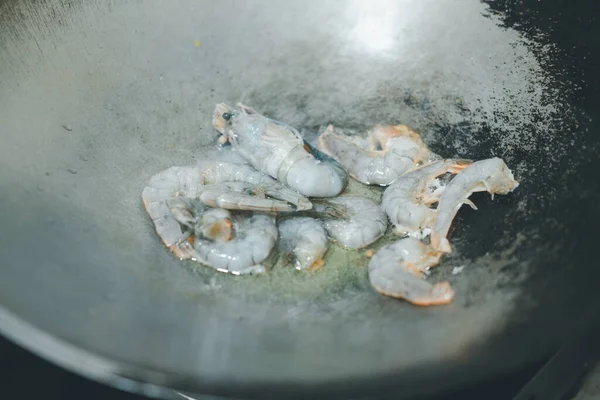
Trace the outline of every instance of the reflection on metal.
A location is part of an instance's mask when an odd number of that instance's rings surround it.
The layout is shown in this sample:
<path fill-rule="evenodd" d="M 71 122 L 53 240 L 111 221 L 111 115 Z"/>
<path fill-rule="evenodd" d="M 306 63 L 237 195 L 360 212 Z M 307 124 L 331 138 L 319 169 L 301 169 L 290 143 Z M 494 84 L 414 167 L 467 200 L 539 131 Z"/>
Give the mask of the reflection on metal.
<path fill-rule="evenodd" d="M 363 49 L 373 53 L 384 52 L 393 48 L 397 39 L 396 36 L 398 29 L 398 10 L 403 7 L 398 7 L 398 1 L 390 0 L 377 0 L 368 2 L 359 0 L 354 2 L 352 6 L 357 15 L 357 21 L 355 27 L 352 32 L 353 39 L 360 44 Z"/>
<path fill-rule="evenodd" d="M 188 395 L 184 394 L 180 392 L 174 392 L 178 395 L 187 400 L 227 400 L 226 398 L 209 395 L 201 395 L 201 397 L 192 397 Z"/>

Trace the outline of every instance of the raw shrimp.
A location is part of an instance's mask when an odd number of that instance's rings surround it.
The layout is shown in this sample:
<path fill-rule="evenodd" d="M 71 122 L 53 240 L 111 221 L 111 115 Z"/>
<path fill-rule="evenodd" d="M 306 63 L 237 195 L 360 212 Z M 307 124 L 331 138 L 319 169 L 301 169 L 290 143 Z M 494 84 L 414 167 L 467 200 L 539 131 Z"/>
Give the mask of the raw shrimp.
<path fill-rule="evenodd" d="M 250 195 L 255 191 L 283 197 L 298 204 L 303 209 L 312 207 L 310 201 L 274 180 L 255 171 L 250 166 L 225 163 L 208 163 L 201 168 L 195 167 L 171 167 L 152 176 L 142 193 L 142 199 L 146 210 L 153 222 L 156 232 L 165 245 L 181 259 L 191 258 L 192 251 L 181 244 L 193 234 L 193 227 L 207 209 L 206 205 L 232 209 L 243 209 L 267 211 L 292 211 L 297 208 L 285 202 Z M 205 223 L 205 236 L 215 239 L 221 235 L 225 238 L 231 230 L 230 218 L 225 216 L 219 222 Z M 235 181 L 208 185 L 203 182 L 215 182 L 228 176 Z M 214 229 L 214 236 L 207 234 Z M 245 179 L 251 182 L 238 182 Z M 202 200 L 204 204 L 193 200 Z M 211 211 L 210 216 L 216 212 Z"/>
<path fill-rule="evenodd" d="M 330 203 L 344 206 L 346 210 L 346 218 L 342 219 L 325 219 L 323 224 L 329 235 L 335 240 L 347 248 L 356 249 L 365 247 L 379 239 L 385 232 L 387 228 L 387 218 L 385 214 L 377 204 L 370 200 L 363 197 L 343 196 L 327 200 Z"/>
<path fill-rule="evenodd" d="M 269 256 L 277 241 L 278 233 L 274 217 L 260 214 L 255 214 L 250 216 L 244 216 L 238 215 L 234 220 L 234 238 L 226 242 L 210 240 L 197 235 L 193 247 L 189 242 L 185 242 L 185 246 L 193 254 L 191 259 L 211 267 L 219 271 L 239 275 L 265 272 L 266 268 L 262 264 Z"/>
<path fill-rule="evenodd" d="M 202 178 L 202 183 L 206 185 L 213 184 L 218 184 L 228 182 L 244 182 L 255 186 L 257 191 L 261 192 L 265 195 L 288 202 L 294 205 L 296 210 L 308 210 L 312 208 L 310 200 L 272 178 L 256 170 L 251 165 L 223 162 L 205 161 L 201 161 L 198 165 L 200 169 L 200 174 Z"/>
<path fill-rule="evenodd" d="M 226 241 L 231 239 L 232 233 L 232 217 L 228 210 L 217 208 L 208 208 L 205 204 L 193 199 L 188 199 L 179 197 L 167 200 L 167 204 L 174 218 L 177 220 L 184 230 L 183 237 L 179 240 L 179 244 L 194 234 L 199 234 L 205 237 L 213 240 Z"/>
<path fill-rule="evenodd" d="M 225 182 L 220 184 L 206 185 L 199 197 L 202 202 L 209 206 L 227 209 L 242 210 L 250 210 L 268 212 L 289 212 L 297 210 L 292 204 L 284 201 L 265 198 L 263 188 L 244 182 Z"/>
<path fill-rule="evenodd" d="M 347 184 L 348 179 L 345 171 L 341 165 L 332 158 L 320 152 L 315 152 L 303 139 L 299 132 L 295 128 L 267 118 L 240 104 L 240 111 L 235 111 L 224 103 L 217 105 L 213 117 L 213 125 L 252 166 L 296 190 L 303 195 L 313 197 L 331 197 L 336 196 L 343 191 Z"/>
<path fill-rule="evenodd" d="M 294 217 L 281 220 L 278 225 L 279 233 L 279 239 L 278 246 L 280 253 L 288 255 L 293 255 L 295 268 L 299 270 L 310 270 L 320 268 L 324 263 L 323 256 L 327 248 L 328 239 L 324 228 L 322 222 L 316 219 L 307 217 Z"/>
<path fill-rule="evenodd" d="M 165 201 L 171 198 L 176 197 L 198 198 L 203 188 L 202 178 L 199 169 L 194 167 L 180 166 L 174 166 L 160 172 L 152 176 L 142 193 L 142 198 L 148 212 L 152 216 L 151 208 L 154 204 Z"/>
<path fill-rule="evenodd" d="M 423 279 L 422 273 L 439 262 L 440 255 L 427 245 L 414 238 L 406 238 L 384 246 L 370 259 L 368 266 L 369 279 L 374 288 L 379 292 L 387 296 L 404 299 L 413 304 L 423 306 L 448 304 L 453 300 L 455 293 L 448 282 L 440 282 L 433 285 Z"/>
<path fill-rule="evenodd" d="M 514 190 L 519 185 L 503 160 L 499 158 L 493 158 L 475 162 L 456 175 L 452 181 L 447 185 L 439 201 L 436 218 L 431 235 L 431 245 L 435 250 L 443 252 L 451 252 L 451 247 L 447 239 L 447 235 L 451 224 L 457 212 L 463 204 L 467 204 L 476 210 L 475 206 L 468 198 L 473 192 L 486 191 L 492 195 L 497 194 L 506 194 Z"/>
<path fill-rule="evenodd" d="M 446 173 L 457 173 L 472 162 L 464 160 L 438 160 L 411 171 L 403 175 L 386 188 L 383 194 L 381 207 L 385 211 L 394 227 L 394 232 L 398 234 L 405 234 L 422 239 L 427 236 L 435 220 L 436 210 L 428 206 L 438 202 L 443 186 L 432 192 L 429 187 L 436 177 Z"/>
<path fill-rule="evenodd" d="M 417 133 L 405 125 L 387 126 L 377 126 L 368 133 L 368 141 L 334 133 L 331 125 L 319 136 L 319 144 L 322 150 L 340 162 L 348 172 L 353 179 L 365 184 L 386 186 L 411 169 L 422 164 L 440 158 L 430 151 Z"/>
<path fill-rule="evenodd" d="M 185 198 L 178 198 L 179 195 L 185 196 L 186 200 L 196 196 L 201 185 L 197 169 L 192 167 L 172 167 L 153 176 L 142 192 L 142 197 L 145 208 L 153 223 L 158 236 L 169 249 L 178 257 L 182 259 L 189 258 L 189 254 L 178 246 L 191 235 L 191 229 L 183 229 L 186 225 L 183 217 L 181 217 L 183 224 L 176 218 L 172 211 L 182 210 L 189 207 L 189 204 L 183 204 Z M 199 213 L 205 208 L 203 204 L 198 204 Z M 193 219 L 190 215 L 189 220 Z"/>
<path fill-rule="evenodd" d="M 249 165 L 220 162 L 205 162 L 196 167 L 171 167 L 152 176 L 143 191 L 142 196 L 145 207 L 152 218 L 154 214 L 153 208 L 168 199 L 176 197 L 184 197 L 192 199 L 203 198 L 213 206 L 218 206 L 218 200 L 222 200 L 223 208 L 243 210 L 280 211 L 309 210 L 313 204 L 306 198 L 290 189 L 273 179 L 255 170 Z M 266 195 L 284 201 L 279 201 L 265 198 Z"/>
<path fill-rule="evenodd" d="M 193 257 L 193 251 L 190 251 L 187 240 L 196 233 L 213 240 L 226 241 L 230 239 L 232 226 L 231 216 L 227 210 L 217 209 L 210 209 L 201 202 L 181 197 L 176 197 L 151 203 L 147 209 L 158 235 L 165 245 L 180 259 L 187 259 Z"/>

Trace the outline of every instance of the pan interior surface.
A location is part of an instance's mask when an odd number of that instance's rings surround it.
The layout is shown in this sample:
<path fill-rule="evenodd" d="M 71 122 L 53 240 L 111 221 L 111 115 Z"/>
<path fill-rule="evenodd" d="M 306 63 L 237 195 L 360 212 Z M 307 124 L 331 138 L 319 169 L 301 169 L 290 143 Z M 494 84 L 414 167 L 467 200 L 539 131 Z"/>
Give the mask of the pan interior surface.
<path fill-rule="evenodd" d="M 576 260 L 572 243 L 557 233 L 576 229 L 555 216 L 564 204 L 564 190 L 586 160 L 575 125 L 587 120 L 567 102 L 569 83 L 553 79 L 532 42 L 501 26 L 485 5 L 475 0 L 457 3 L 422 0 L 359 2 L 271 1 L 206 3 L 187 0 L 164 2 L 47 1 L 40 5 L 29 1 L 0 1 L 0 227 L 0 308 L 59 340 L 119 364 L 114 373 L 161 385 L 201 390 L 222 385 L 312 384 L 393 374 L 412 368 L 447 362 L 465 366 L 482 355 L 481 347 L 514 324 L 524 322 L 540 301 L 525 289 L 542 268 L 569 269 Z M 233 277 L 175 259 L 161 244 L 141 204 L 141 192 L 151 175 L 173 165 L 190 165 L 206 157 L 226 159 L 232 154 L 215 149 L 217 133 L 210 124 L 213 107 L 221 101 L 246 103 L 264 114 L 294 126 L 311 142 L 329 123 L 351 134 L 362 134 L 375 123 L 408 124 L 420 133 L 433 150 L 446 157 L 477 158 L 503 157 L 521 184 L 513 195 L 495 197 L 474 195 L 479 211 L 461 210 L 450 237 L 454 250 L 431 275 L 433 281 L 448 279 L 458 292 L 453 305 L 425 309 L 378 295 L 367 281 L 365 254 L 331 247 L 325 267 L 308 275 L 280 266 L 261 277 Z M 544 350 L 543 344 L 561 333 L 560 329 L 535 342 L 526 330 L 519 346 Z M 523 361 L 515 354 L 498 358 L 498 368 Z M 465 267 L 460 274 L 452 275 L 453 267 Z M 559 299 L 575 295 L 567 289 Z M 350 190 L 362 190 L 353 181 Z"/>

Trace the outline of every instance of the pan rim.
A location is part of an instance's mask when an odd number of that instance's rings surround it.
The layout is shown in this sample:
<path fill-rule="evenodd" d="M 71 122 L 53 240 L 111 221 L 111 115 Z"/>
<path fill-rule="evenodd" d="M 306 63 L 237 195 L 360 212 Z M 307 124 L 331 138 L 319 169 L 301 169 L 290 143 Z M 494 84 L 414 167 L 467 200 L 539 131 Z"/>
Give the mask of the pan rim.
<path fill-rule="evenodd" d="M 399 377 L 398 371 L 385 376 L 364 376 L 360 378 L 330 380 L 312 383 L 284 382 L 270 383 L 262 381 L 252 382 L 244 382 L 237 377 L 230 382 L 210 382 L 202 380 L 201 377 L 163 371 L 127 361 L 119 360 L 79 346 L 49 333 L 26 321 L 0 305 L 0 334 L 13 343 L 41 358 L 72 373 L 120 390 L 153 398 L 179 400 L 196 396 L 212 396 L 216 398 L 280 398 L 282 394 L 291 399 L 313 398 L 326 390 L 328 398 L 363 398 L 375 395 L 374 390 L 392 391 L 397 394 L 400 387 L 407 396 L 432 395 L 442 390 L 453 390 L 466 383 L 484 379 L 489 376 L 505 374 L 524 365 L 520 362 L 514 365 L 504 364 L 503 368 L 499 368 L 484 375 L 476 368 L 470 368 L 466 364 L 456 372 L 465 372 L 463 368 L 472 369 L 467 379 L 461 379 L 461 375 L 454 375 L 452 380 L 445 380 L 438 385 L 423 385 L 420 379 L 407 386 L 407 381 Z M 421 367 L 428 368 L 430 364 L 425 364 Z"/>

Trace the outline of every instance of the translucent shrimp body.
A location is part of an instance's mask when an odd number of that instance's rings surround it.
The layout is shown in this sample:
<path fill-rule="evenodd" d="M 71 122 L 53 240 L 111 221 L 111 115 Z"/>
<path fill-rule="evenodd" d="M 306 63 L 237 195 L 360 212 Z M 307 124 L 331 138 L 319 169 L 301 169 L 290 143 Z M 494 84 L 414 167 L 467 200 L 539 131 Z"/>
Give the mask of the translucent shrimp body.
<path fill-rule="evenodd" d="M 191 258 L 195 252 L 185 242 L 193 233 L 195 224 L 204 227 L 203 237 L 211 239 L 231 237 L 231 220 L 229 214 L 223 211 L 209 210 L 207 206 L 239 210 L 255 210 L 267 212 L 280 211 L 292 211 L 311 208 L 312 204 L 307 199 L 273 179 L 258 172 L 247 165 L 224 163 L 207 163 L 200 167 L 185 167 L 179 166 L 171 167 L 152 176 L 142 193 L 142 201 L 159 237 L 168 248 L 181 259 Z M 265 193 L 274 196 L 279 196 L 296 203 L 298 208 L 285 201 L 264 198 Z M 208 213 L 205 222 L 204 213 Z M 213 184 L 204 185 L 205 181 Z M 210 216 L 212 222 L 207 221 Z"/>
<path fill-rule="evenodd" d="M 268 212 L 289 212 L 297 210 L 292 204 L 284 201 L 266 198 L 264 196 L 265 191 L 263 187 L 259 187 L 245 182 L 225 182 L 220 184 L 206 185 L 199 197 L 202 202 L 208 206 L 234 210 L 248 210 Z"/>
<path fill-rule="evenodd" d="M 342 166 L 331 158 L 312 153 L 297 130 L 291 127 L 253 112 L 248 108 L 241 105 L 241 111 L 236 112 L 230 107 L 224 104 L 218 104 L 213 117 L 213 124 L 217 130 L 223 134 L 232 145 L 236 151 L 258 170 L 272 177 L 296 190 L 303 195 L 313 197 L 331 197 L 336 196 L 347 186 L 347 176 Z"/>
<path fill-rule="evenodd" d="M 202 161 L 198 163 L 200 176 L 204 185 L 214 185 L 227 182 L 244 182 L 254 186 L 257 191 L 262 191 L 264 195 L 285 201 L 294 205 L 296 210 L 300 211 L 304 210 L 308 210 L 312 208 L 312 203 L 305 197 L 299 193 L 289 188 L 272 178 L 258 171 L 249 165 L 224 162 Z"/>
<path fill-rule="evenodd" d="M 203 189 L 202 177 L 201 177 L 199 168 L 182 166 L 174 166 L 153 175 L 150 179 L 147 185 L 143 190 L 142 194 L 142 198 L 146 208 L 160 202 L 162 202 L 170 198 L 177 197 L 197 198 Z M 148 210 L 151 215 L 152 213 Z"/>
<path fill-rule="evenodd" d="M 237 275 L 261 273 L 266 271 L 265 265 L 260 264 L 268 258 L 277 241 L 278 232 L 274 217 L 260 214 L 249 216 L 238 216 L 235 220 L 234 225 L 235 237 L 227 242 L 211 240 L 197 236 L 193 246 L 193 253 L 192 260 L 199 262 L 220 271 Z"/>
<path fill-rule="evenodd" d="M 438 201 L 443 188 L 432 191 L 429 187 L 436 177 L 448 173 L 457 173 L 468 165 L 471 161 L 453 160 L 438 160 L 411 171 L 401 176 L 384 190 L 381 207 L 385 211 L 394 227 L 395 233 L 421 238 L 425 238 L 433 225 L 436 215 L 436 210 L 428 206 Z"/>
<path fill-rule="evenodd" d="M 506 194 L 514 190 L 519 185 L 509 168 L 501 158 L 493 158 L 475 162 L 458 174 L 446 187 L 439 201 L 436 218 L 431 235 L 431 245 L 433 249 L 443 252 L 451 252 L 451 247 L 447 239 L 447 235 L 452 222 L 458 211 L 463 204 L 467 204 L 476 209 L 475 205 L 468 199 L 473 192 L 486 191 L 492 195 L 497 194 Z"/>
<path fill-rule="evenodd" d="M 142 198 L 146 210 L 152 221 L 157 234 L 166 246 L 178 257 L 183 259 L 189 258 L 189 254 L 180 248 L 179 244 L 191 235 L 184 232 L 181 224 L 171 210 L 177 210 L 188 209 L 188 204 L 182 204 L 184 198 L 196 198 L 201 187 L 198 169 L 191 167 L 171 167 L 151 177 L 147 186 L 143 189 Z"/>
<path fill-rule="evenodd" d="M 143 202 L 150 216 L 163 213 L 164 203 L 167 199 L 178 197 L 203 200 L 207 205 L 235 210 L 274 211 L 280 212 L 309 210 L 313 207 L 310 200 L 266 175 L 260 173 L 248 165 L 223 162 L 201 162 L 198 167 L 185 167 L 179 166 L 171 167 L 152 176 L 142 193 Z M 266 195 L 275 199 L 266 198 Z"/>
<path fill-rule="evenodd" d="M 284 219 L 279 222 L 279 237 L 278 248 L 281 253 L 293 255 L 293 261 L 295 268 L 299 270 L 316 269 L 320 268 L 324 263 L 323 256 L 326 251 L 328 240 L 326 232 L 321 221 L 317 219 L 306 217 L 293 217 Z"/>
<path fill-rule="evenodd" d="M 424 306 L 448 304 L 453 300 L 455 293 L 448 282 L 440 282 L 433 285 L 423 279 L 422 272 L 438 263 L 440 256 L 427 245 L 414 238 L 406 238 L 384 246 L 370 259 L 368 266 L 368 273 L 370 282 L 377 291 L 387 296 L 404 299 L 412 304 Z"/>
<path fill-rule="evenodd" d="M 202 213 L 196 221 L 195 230 L 196 234 L 208 239 L 225 242 L 231 239 L 233 234 L 232 219 L 231 213 L 228 210 L 216 208 L 211 208 Z"/>
<path fill-rule="evenodd" d="M 153 222 L 156 232 L 165 245 L 180 259 L 187 259 L 192 257 L 194 253 L 189 248 L 187 240 L 195 234 L 217 241 L 226 241 L 231 238 L 232 230 L 232 223 L 229 211 L 221 209 L 211 209 L 199 201 L 182 197 L 174 197 L 164 201 L 152 203 L 148 212 Z"/>
<path fill-rule="evenodd" d="M 327 201 L 330 203 L 340 205 L 345 207 L 347 217 L 343 219 L 325 219 L 323 225 L 330 236 L 336 241 L 346 248 L 353 249 L 357 249 L 365 247 L 371 244 L 381 237 L 385 232 L 387 228 L 387 218 L 385 214 L 377 204 L 367 198 L 348 196 L 341 196 Z"/>
<path fill-rule="evenodd" d="M 431 161 L 440 157 L 430 151 L 418 134 L 404 124 L 394 126 L 377 126 L 369 132 L 367 141 L 361 140 L 332 132 L 334 127 L 330 126 L 319 136 L 319 146 L 323 151 L 337 160 L 348 172 L 351 177 L 360 182 L 369 185 L 376 185 L 387 186 L 400 176 L 422 163 Z"/>

